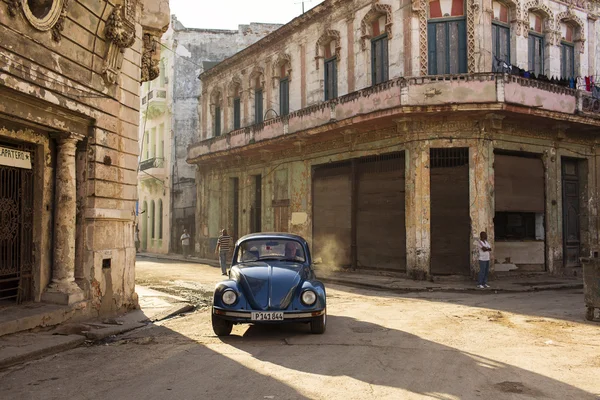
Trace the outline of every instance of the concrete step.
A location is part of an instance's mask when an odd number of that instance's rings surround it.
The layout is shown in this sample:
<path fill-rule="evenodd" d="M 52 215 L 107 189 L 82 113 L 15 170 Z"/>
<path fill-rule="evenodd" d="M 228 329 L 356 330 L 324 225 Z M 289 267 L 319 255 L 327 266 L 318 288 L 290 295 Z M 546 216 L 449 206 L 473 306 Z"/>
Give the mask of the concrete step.
<path fill-rule="evenodd" d="M 0 306 L 0 337 L 41 327 L 50 327 L 61 324 L 73 318 L 79 310 L 86 308 L 87 302 L 78 303 L 70 306 L 65 306 L 42 303 L 34 303 L 32 302 L 19 305 L 4 303 Z"/>

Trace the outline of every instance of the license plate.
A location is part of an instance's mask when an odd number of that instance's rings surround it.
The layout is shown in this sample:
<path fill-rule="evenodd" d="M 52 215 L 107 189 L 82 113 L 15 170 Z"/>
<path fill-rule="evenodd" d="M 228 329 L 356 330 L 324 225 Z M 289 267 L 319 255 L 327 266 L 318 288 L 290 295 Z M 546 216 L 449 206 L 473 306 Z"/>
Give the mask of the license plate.
<path fill-rule="evenodd" d="M 284 320 L 284 313 L 282 312 L 252 312 L 251 315 L 251 320 L 256 321 L 280 321 Z"/>

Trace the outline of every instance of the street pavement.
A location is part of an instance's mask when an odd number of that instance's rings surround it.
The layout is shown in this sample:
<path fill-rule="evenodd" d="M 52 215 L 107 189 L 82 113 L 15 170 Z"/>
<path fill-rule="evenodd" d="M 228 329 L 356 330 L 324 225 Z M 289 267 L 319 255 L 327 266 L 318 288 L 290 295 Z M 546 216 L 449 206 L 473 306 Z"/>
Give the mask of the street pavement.
<path fill-rule="evenodd" d="M 228 338 L 215 337 L 211 329 L 209 299 L 214 284 L 222 278 L 217 268 L 195 263 L 139 259 L 136 272 L 139 283 L 154 288 L 160 287 L 199 306 L 194 312 L 157 322 L 124 334 L 0 371 L 0 390 L 4 399 L 232 399 L 532 399 L 600 399 L 600 340 L 598 323 L 584 321 L 583 291 L 578 288 L 526 292 L 494 291 L 415 291 L 408 293 L 370 289 L 333 283 L 328 284 L 328 326 L 325 335 L 311 335 L 307 325 L 273 326 L 268 327 L 237 325 Z"/>

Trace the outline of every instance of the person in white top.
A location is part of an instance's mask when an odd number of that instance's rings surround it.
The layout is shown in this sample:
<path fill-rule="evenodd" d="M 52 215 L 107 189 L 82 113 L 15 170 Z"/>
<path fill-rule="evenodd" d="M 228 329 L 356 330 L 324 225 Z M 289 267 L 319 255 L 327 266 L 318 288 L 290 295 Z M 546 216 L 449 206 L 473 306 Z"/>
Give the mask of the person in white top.
<path fill-rule="evenodd" d="M 482 289 L 491 287 L 487 283 L 489 271 L 490 263 L 490 256 L 491 248 L 487 240 L 487 232 L 480 232 L 480 240 L 478 241 L 479 255 L 479 265 L 478 288 Z"/>

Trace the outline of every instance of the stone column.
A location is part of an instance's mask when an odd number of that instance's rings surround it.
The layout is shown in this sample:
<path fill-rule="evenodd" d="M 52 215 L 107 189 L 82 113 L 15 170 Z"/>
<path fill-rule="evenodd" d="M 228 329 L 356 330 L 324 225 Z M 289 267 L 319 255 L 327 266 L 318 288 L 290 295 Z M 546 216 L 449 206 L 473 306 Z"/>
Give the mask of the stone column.
<path fill-rule="evenodd" d="M 483 137 L 476 141 L 475 145 L 470 148 L 469 178 L 470 196 L 470 212 L 472 236 L 470 245 L 471 251 L 471 275 L 476 276 L 479 271 L 479 260 L 478 241 L 480 232 L 485 231 L 488 236 L 488 241 L 492 248 L 490 267 L 490 271 L 493 271 L 494 263 L 494 217 L 495 213 L 494 194 L 494 153 L 493 142 L 488 138 Z"/>
<path fill-rule="evenodd" d="M 84 294 L 80 287 L 75 283 L 75 243 L 76 221 L 76 161 L 75 156 L 77 143 L 83 137 L 71 134 L 57 137 L 57 151 L 55 189 L 55 207 L 53 241 L 53 258 L 52 281 L 42 297 L 43 301 L 60 304 L 65 304 L 69 305 L 84 300 Z"/>
<path fill-rule="evenodd" d="M 430 193 L 429 144 L 425 141 L 417 141 L 408 144 L 406 150 L 405 190 L 406 196 L 405 206 L 406 222 L 406 237 L 407 271 L 408 276 L 414 279 L 427 279 L 430 274 L 431 242 L 430 237 Z"/>
<path fill-rule="evenodd" d="M 562 272 L 563 264 L 562 220 L 562 187 L 560 167 L 560 154 L 557 153 L 556 148 L 552 148 L 544 152 L 542 159 L 544 165 L 545 183 L 545 230 L 546 252 L 546 266 L 548 271 L 552 273 Z"/>

